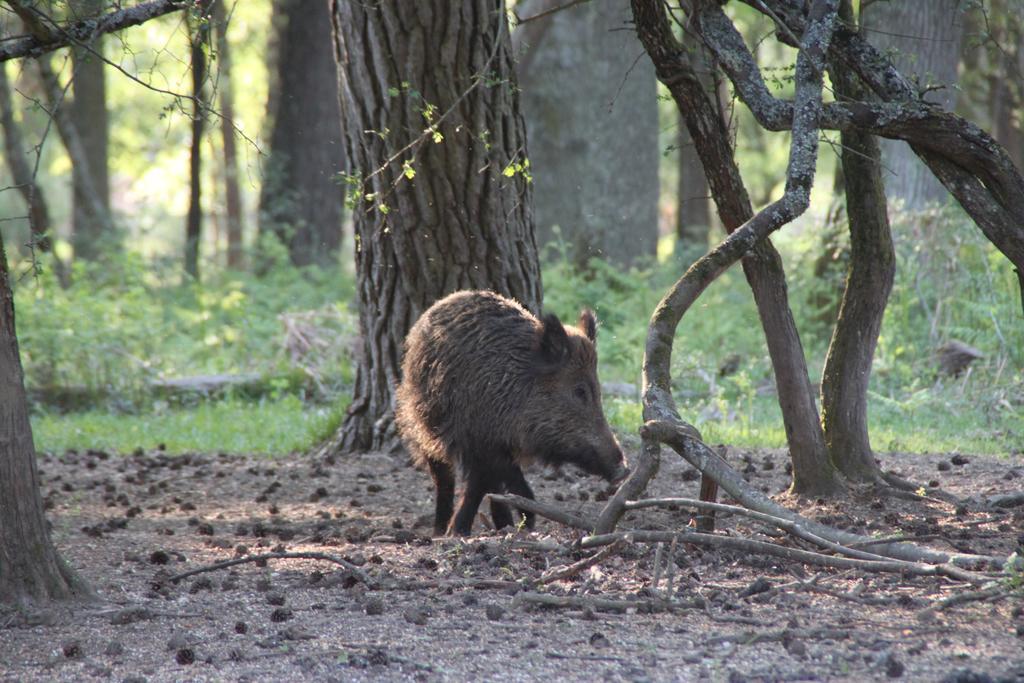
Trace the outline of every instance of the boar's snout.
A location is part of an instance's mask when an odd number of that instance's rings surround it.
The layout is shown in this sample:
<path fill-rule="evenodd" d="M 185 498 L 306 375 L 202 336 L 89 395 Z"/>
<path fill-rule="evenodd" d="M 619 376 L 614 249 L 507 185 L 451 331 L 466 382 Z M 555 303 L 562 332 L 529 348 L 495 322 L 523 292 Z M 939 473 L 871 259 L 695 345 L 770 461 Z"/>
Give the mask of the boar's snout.
<path fill-rule="evenodd" d="M 604 473 L 604 477 L 612 484 L 617 484 L 624 480 L 630 473 L 630 469 L 626 464 L 624 453 L 616 441 L 615 443 L 614 454 L 610 459 L 610 467 L 607 467 Z"/>
<path fill-rule="evenodd" d="M 613 484 L 619 484 L 627 478 L 631 472 L 628 466 L 623 463 L 618 465 L 615 471 L 608 478 L 609 482 Z"/>

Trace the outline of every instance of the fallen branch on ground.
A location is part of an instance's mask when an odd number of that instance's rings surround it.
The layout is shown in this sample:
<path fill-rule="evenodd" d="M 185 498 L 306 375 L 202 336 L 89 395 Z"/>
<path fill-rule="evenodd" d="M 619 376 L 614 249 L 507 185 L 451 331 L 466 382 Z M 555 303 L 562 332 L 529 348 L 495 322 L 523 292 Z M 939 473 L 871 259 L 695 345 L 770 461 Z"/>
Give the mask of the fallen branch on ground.
<path fill-rule="evenodd" d="M 677 505 L 741 515 L 776 527 L 796 537 L 837 553 L 848 557 L 865 560 L 889 560 L 886 556 L 857 549 L 831 541 L 807 530 L 798 520 L 786 519 L 773 515 L 737 506 L 685 498 L 661 498 L 659 499 L 645 499 L 637 501 L 628 501 L 625 506 L 627 510 L 647 507 Z"/>
<path fill-rule="evenodd" d="M 1024 505 L 1024 491 L 992 496 L 986 500 L 986 504 L 990 507 L 1012 507 Z"/>
<path fill-rule="evenodd" d="M 1005 585 L 999 583 L 987 586 L 978 590 L 959 593 L 943 599 L 928 607 L 918 612 L 918 619 L 927 620 L 933 618 L 936 613 L 957 605 L 961 605 L 969 602 L 1004 599 L 1010 596 L 1012 592 Z"/>
<path fill-rule="evenodd" d="M 591 567 L 598 564 L 611 555 L 617 552 L 626 545 L 625 539 L 611 544 L 603 548 L 595 554 L 572 564 L 563 566 L 550 570 L 540 577 L 539 583 L 545 585 L 574 576 Z"/>
<path fill-rule="evenodd" d="M 664 611 L 674 609 L 690 609 L 698 606 L 697 603 L 684 603 L 661 600 L 624 600 L 601 598 L 590 596 L 560 596 L 543 593 L 529 592 L 523 592 L 516 595 L 512 602 L 512 607 L 516 608 L 525 603 L 565 608 L 589 609 L 593 611 L 607 611 L 623 613 L 629 610 Z"/>
<path fill-rule="evenodd" d="M 922 576 L 943 576 L 978 585 L 991 581 L 991 576 L 968 571 L 946 564 L 933 565 L 894 559 L 886 560 L 868 560 L 831 556 L 815 552 L 785 547 L 761 541 L 695 532 L 647 531 L 639 530 L 589 536 L 582 539 L 580 545 L 584 548 L 593 548 L 613 543 L 621 539 L 634 542 L 655 543 L 671 542 L 674 538 L 681 542 L 705 546 L 726 548 L 753 554 L 768 555 L 803 563 L 845 569 L 858 569 L 864 571 L 908 574 Z"/>
<path fill-rule="evenodd" d="M 690 464 L 718 481 L 721 488 L 749 510 L 786 520 L 797 524 L 810 533 L 830 542 L 846 547 L 855 544 L 878 540 L 870 537 L 843 531 L 809 520 L 787 509 L 760 492 L 750 488 L 738 473 L 702 441 L 693 437 L 687 425 L 675 416 L 668 419 L 647 421 L 641 431 L 643 439 L 667 444 Z M 976 569 L 983 566 L 999 569 L 1006 560 L 992 556 L 943 552 L 906 543 L 876 544 L 872 554 L 910 563 L 925 563 L 936 566 L 952 566 Z"/>
<path fill-rule="evenodd" d="M 224 561 L 201 567 L 177 574 L 165 579 L 166 582 L 176 583 L 183 579 L 202 573 L 214 571 L 246 563 L 265 561 L 273 559 L 307 559 L 331 562 L 340 566 L 351 572 L 364 583 L 368 584 L 372 583 L 368 575 L 350 562 L 334 555 L 316 552 L 278 552 L 243 557 Z"/>
<path fill-rule="evenodd" d="M 594 528 L 593 524 L 585 519 L 551 505 L 540 502 L 513 494 L 496 494 L 492 493 L 487 496 L 492 500 L 509 505 L 522 510 L 531 512 L 573 528 L 590 531 Z"/>

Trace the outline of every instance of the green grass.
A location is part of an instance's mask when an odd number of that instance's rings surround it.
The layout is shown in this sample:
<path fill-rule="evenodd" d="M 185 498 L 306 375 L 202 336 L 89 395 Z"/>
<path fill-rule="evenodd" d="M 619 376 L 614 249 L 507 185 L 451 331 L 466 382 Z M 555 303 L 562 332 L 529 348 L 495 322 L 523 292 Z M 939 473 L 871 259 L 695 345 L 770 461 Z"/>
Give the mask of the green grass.
<path fill-rule="evenodd" d="M 296 396 L 286 396 L 278 399 L 254 403 L 232 400 L 205 402 L 193 407 L 168 409 L 164 411 L 133 415 L 94 411 L 62 415 L 42 413 L 33 416 L 32 423 L 37 450 L 51 452 L 89 448 L 126 453 L 140 447 L 149 450 L 163 443 L 168 453 L 205 452 L 253 453 L 272 455 L 281 455 L 304 450 L 328 436 L 337 425 L 340 409 L 304 405 Z"/>

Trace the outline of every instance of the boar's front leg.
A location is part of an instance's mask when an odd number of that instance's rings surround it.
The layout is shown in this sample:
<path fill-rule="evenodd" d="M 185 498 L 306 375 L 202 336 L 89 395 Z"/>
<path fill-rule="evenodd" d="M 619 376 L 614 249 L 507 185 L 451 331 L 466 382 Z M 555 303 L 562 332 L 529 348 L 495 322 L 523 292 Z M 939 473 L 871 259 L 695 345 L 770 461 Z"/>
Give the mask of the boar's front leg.
<path fill-rule="evenodd" d="M 452 516 L 454 499 L 455 483 L 453 471 L 451 465 L 446 462 L 431 460 L 427 461 L 436 489 L 436 506 L 435 511 L 434 534 L 439 536 L 445 534 Z"/>
<path fill-rule="evenodd" d="M 526 498 L 533 500 L 535 497 L 533 492 L 525 478 L 520 467 L 516 464 L 512 464 L 508 477 L 506 479 L 506 485 L 508 492 Z M 523 510 L 519 510 L 525 520 L 525 525 L 527 529 L 534 530 L 535 522 L 535 513 Z"/>

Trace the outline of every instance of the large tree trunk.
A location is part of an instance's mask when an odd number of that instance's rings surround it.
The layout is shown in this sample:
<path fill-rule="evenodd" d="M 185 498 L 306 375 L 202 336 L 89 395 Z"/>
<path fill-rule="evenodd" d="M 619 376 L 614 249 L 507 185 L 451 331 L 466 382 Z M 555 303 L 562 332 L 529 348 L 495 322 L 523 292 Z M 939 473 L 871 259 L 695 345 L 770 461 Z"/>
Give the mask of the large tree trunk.
<path fill-rule="evenodd" d="M 44 516 L 36 463 L 36 458 L 15 328 L 13 297 L 8 276 L 6 253 L 0 238 L 0 432 L 3 436 L 0 440 L 0 606 L 25 606 L 29 603 L 89 596 L 89 589 L 59 556 L 51 541 Z"/>
<path fill-rule="evenodd" d="M 755 299 L 773 366 L 793 468 L 793 492 L 811 495 L 832 493 L 841 487 L 836 472 L 828 460 L 813 389 L 810 382 L 801 341 L 789 305 L 784 271 L 780 256 L 770 241 L 765 238 L 742 261 L 743 269 Z M 716 107 L 705 92 L 689 54 L 674 38 L 662 5 L 654 0 L 633 0 L 633 9 L 639 35 L 656 69 L 658 77 L 668 87 L 680 110 L 704 167 L 712 195 L 726 231 L 731 234 L 754 216 L 752 206 L 734 159 L 727 129 Z"/>
<path fill-rule="evenodd" d="M 593 256 L 625 265 L 656 254 L 657 243 L 658 165 L 659 161 L 656 86 L 653 70 L 646 60 L 636 60 L 643 50 L 629 26 L 629 0 L 606 0 L 586 4 L 525 24 L 532 34 L 523 37 L 525 53 L 517 73 L 523 90 L 523 109 L 531 142 L 530 170 L 535 180 L 534 191 L 538 243 L 543 246 L 554 239 L 557 225 L 575 263 L 583 268 Z M 518 9 L 522 17 L 562 4 L 556 0 L 543 0 Z M 542 33 L 531 25 L 548 24 Z"/>
<path fill-rule="evenodd" d="M 515 298 L 536 313 L 541 302 L 541 284 L 532 222 L 530 184 L 517 165 L 527 160 L 525 132 L 519 106 L 503 0 L 419 0 L 405 3 L 388 0 L 333 0 L 332 5 L 346 151 L 351 174 L 362 182 L 359 201 L 354 211 L 359 312 L 362 343 L 353 402 L 339 432 L 326 450 L 380 448 L 392 441 L 392 391 L 399 379 L 402 341 L 414 320 L 437 299 L 458 289 L 491 289 Z"/>
<path fill-rule="evenodd" d="M 867 395 L 873 358 L 895 272 L 895 256 L 881 172 L 881 154 L 876 136 L 858 131 L 843 131 L 841 135 L 843 173 L 850 234 L 850 267 L 842 300 L 822 376 L 822 420 L 828 452 L 833 463 L 851 480 L 881 483 L 883 476 L 870 445 L 867 417 Z M 830 76 L 838 100 L 858 101 L 869 99 L 868 91 L 851 71 L 841 65 L 833 64 L 830 68 Z M 849 0 L 841 3 L 840 16 L 849 23 L 854 19 Z"/>
<path fill-rule="evenodd" d="M 241 194 L 238 176 L 237 152 L 234 125 L 234 94 L 232 82 L 232 70 L 230 46 L 227 37 L 228 21 L 224 2 L 220 0 L 213 3 L 213 17 L 217 31 L 217 59 L 218 69 L 217 78 L 221 111 L 220 124 L 224 157 L 223 161 L 226 220 L 227 224 L 227 267 L 233 269 L 241 269 L 243 265 L 243 220 Z"/>
<path fill-rule="evenodd" d="M 209 39 L 210 26 L 208 21 L 200 21 L 196 19 L 190 28 L 191 48 L 191 66 L 193 103 L 192 108 L 190 162 L 190 195 L 185 234 L 184 265 L 186 273 L 194 280 L 199 281 L 199 258 L 202 229 L 202 141 L 208 108 L 204 89 L 207 73 L 206 55 L 204 46 Z M 199 7 L 200 14 L 205 18 L 210 0 L 202 0 Z"/>
<path fill-rule="evenodd" d="M 302 0 L 282 0 L 275 6 L 275 23 L 278 27 L 275 91 L 268 101 L 268 117 L 272 122 L 269 158 L 265 165 L 260 201 L 260 230 L 262 234 L 273 234 L 287 246 L 291 261 L 296 265 L 331 265 L 337 262 L 342 232 L 343 191 L 337 176 L 343 167 L 344 149 L 342 145 L 336 68 L 327 3 Z"/>
<path fill-rule="evenodd" d="M 97 35 L 92 42 L 82 44 L 72 50 L 74 79 L 72 87 L 74 96 L 70 112 L 75 127 L 79 132 L 84 154 L 84 163 L 72 163 L 73 204 L 72 241 L 76 258 L 94 260 L 106 249 L 112 246 L 116 239 L 108 218 L 110 211 L 110 197 L 108 159 L 109 122 L 106 101 L 105 66 L 101 57 L 103 52 L 103 35 Z M 105 4 L 102 0 L 83 0 L 74 7 L 77 15 L 82 18 L 99 16 Z M 105 215 L 96 215 L 94 207 L 97 202 L 103 207 Z"/>
<path fill-rule="evenodd" d="M 956 104 L 956 86 L 963 33 L 962 16 L 963 0 L 929 0 L 925 2 L 893 1 L 873 1 L 863 12 L 862 23 L 868 31 L 871 44 L 884 52 L 889 52 L 894 65 L 906 76 L 916 80 L 920 90 L 933 86 L 945 86 L 927 94 L 925 99 L 938 104 L 947 111 L 952 111 Z M 889 199 L 901 202 L 903 210 L 918 211 L 948 200 L 948 192 L 905 142 L 882 141 L 882 155 L 885 172 L 885 185 Z"/>

